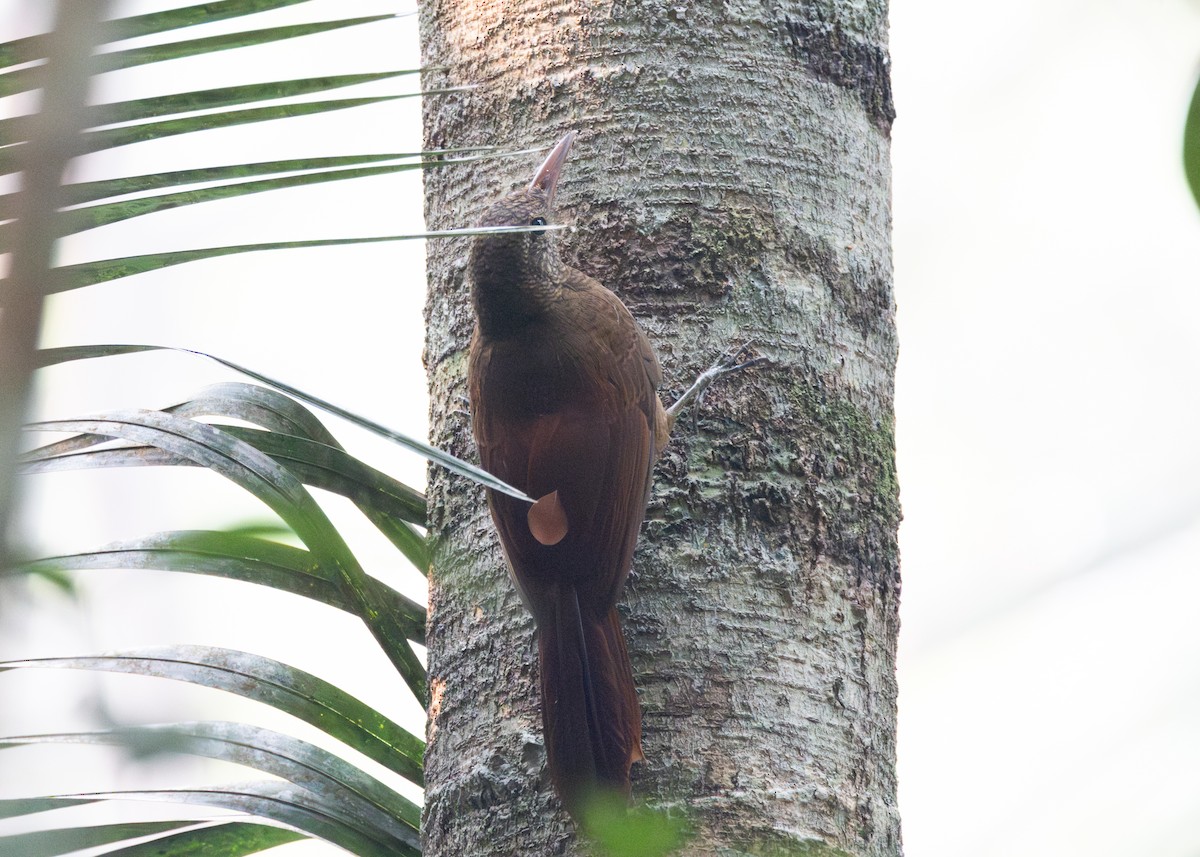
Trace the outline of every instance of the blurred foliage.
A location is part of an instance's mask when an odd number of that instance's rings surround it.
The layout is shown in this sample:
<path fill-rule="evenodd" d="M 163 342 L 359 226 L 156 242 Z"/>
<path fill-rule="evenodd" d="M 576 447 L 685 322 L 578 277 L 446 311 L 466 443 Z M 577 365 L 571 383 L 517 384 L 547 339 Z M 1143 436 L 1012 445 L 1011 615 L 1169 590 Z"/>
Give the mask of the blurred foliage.
<path fill-rule="evenodd" d="M 3 574 L 9 580 L 41 577 L 69 590 L 76 577 L 129 569 L 212 575 L 301 595 L 360 617 L 417 700 L 426 697 L 426 674 L 412 646 L 424 642 L 425 609 L 368 574 L 310 492 L 312 486 L 347 497 L 417 570 L 428 565 L 422 494 L 351 456 L 302 401 L 321 406 L 472 477 L 488 478 L 470 465 L 247 369 L 226 363 L 260 382 L 216 384 L 168 409 L 112 411 L 85 417 L 48 420 L 25 428 L 70 435 L 14 458 L 23 476 L 65 469 L 158 466 L 208 468 L 264 502 L 278 518 L 221 531 L 188 530 L 158 533 L 77 553 L 31 559 L 12 557 Z M 58 123 L 51 98 L 35 116 L 0 118 L 0 169 L 26 171 L 21 190 L 0 196 L 0 242 L 13 254 L 26 294 L 9 284 L 3 297 L 6 317 L 19 305 L 37 310 L 44 295 L 211 256 L 265 249 L 262 245 L 205 248 L 94 262 L 70 268 L 51 267 L 53 242 L 71 233 L 204 201 L 452 163 L 446 152 L 381 153 L 227 165 L 60 185 L 64 158 L 131 143 L 225 126 L 316 114 L 423 93 L 413 91 L 366 98 L 330 98 L 296 105 L 285 100 L 374 80 L 412 76 L 416 69 L 294 80 L 174 93 L 74 111 L 79 122 Z M 358 855 L 419 855 L 419 807 L 345 758 L 293 737 L 251 724 L 208 721 L 0 737 L 0 749 L 56 744 L 118 746 L 134 757 L 167 752 L 219 759 L 253 769 L 268 778 L 228 787 L 31 796 L 0 801 L 0 818 L 20 818 L 54 809 L 113 800 L 187 804 L 235 811 L 267 820 L 267 826 L 226 818 L 212 824 L 187 820 L 59 827 L 41 832 L 0 835 L 0 853 L 44 857 L 100 845 L 124 855 L 241 855 L 304 837 L 317 837 Z M 121 672 L 186 682 L 250 698 L 305 721 L 419 788 L 423 782 L 423 742 L 387 717 L 320 677 L 251 653 L 190 646 L 163 649 L 3 662 L 0 672 L 57 669 Z M 141 65 L 152 75 L 155 63 L 384 20 L 380 15 L 265 29 L 252 26 L 218 37 L 188 38 L 181 28 L 221 18 L 232 20 L 296 2 L 292 0 L 227 0 L 104 22 L 90 34 L 102 45 L 134 34 L 162 36 L 162 44 L 102 54 L 93 71 Z M 86 62 L 63 63 L 56 32 L 0 43 L 0 86 L 5 95 L 41 89 L 66 65 L 79 73 L 61 84 L 77 95 L 86 90 Z M 35 351 L 39 311 L 25 340 L 8 342 L 13 364 L 25 374 L 69 360 L 104 359 L 151 348 L 89 346 Z M 53 194 L 31 195 L 33 173 L 52 175 Z M 6 413 L 17 418 L 25 392 L 16 389 Z M 419 237 L 398 235 L 311 243 L 346 243 Z M 2 487 L 9 486 L 14 455 L 6 450 Z"/>
<path fill-rule="evenodd" d="M 585 814 L 585 828 L 598 853 L 604 857 L 662 857 L 677 852 L 691 838 L 686 819 L 642 806 L 629 809 L 623 795 L 599 795 L 592 800 Z"/>
<path fill-rule="evenodd" d="M 1186 176 L 1196 202 L 1200 207 L 1200 80 L 1198 80 L 1189 107 L 1184 127 L 1183 154 L 1183 162 Z"/>

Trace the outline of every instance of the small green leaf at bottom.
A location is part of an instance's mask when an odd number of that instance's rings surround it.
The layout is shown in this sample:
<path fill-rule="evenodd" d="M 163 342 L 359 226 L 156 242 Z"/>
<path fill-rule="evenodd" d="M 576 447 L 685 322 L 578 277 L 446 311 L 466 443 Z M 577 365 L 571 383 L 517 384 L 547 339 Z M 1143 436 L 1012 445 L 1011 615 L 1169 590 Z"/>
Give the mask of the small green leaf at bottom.
<path fill-rule="evenodd" d="M 589 838 L 597 845 L 597 853 L 606 857 L 665 857 L 681 848 L 690 837 L 685 819 L 645 807 L 627 808 L 625 797 L 617 795 L 597 795 L 585 809 L 584 825 Z"/>

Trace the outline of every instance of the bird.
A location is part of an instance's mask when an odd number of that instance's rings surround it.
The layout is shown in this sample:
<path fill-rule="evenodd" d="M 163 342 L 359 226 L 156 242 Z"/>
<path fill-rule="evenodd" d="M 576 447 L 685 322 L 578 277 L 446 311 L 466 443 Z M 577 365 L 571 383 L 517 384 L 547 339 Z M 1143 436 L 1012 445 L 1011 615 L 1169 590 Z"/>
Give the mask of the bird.
<path fill-rule="evenodd" d="M 476 325 L 469 352 L 468 380 L 473 432 L 483 468 L 537 500 L 533 505 L 489 489 L 487 502 L 515 585 L 537 628 L 543 735 L 551 781 L 570 815 L 580 822 L 590 802 L 612 794 L 629 797 L 631 765 L 642 758 L 640 708 L 616 603 L 627 578 L 649 495 L 652 465 L 665 440 L 667 416 L 657 392 L 663 374 L 649 341 L 620 299 L 597 281 L 561 261 L 555 232 L 548 229 L 559 179 L 577 132 L 562 136 L 526 186 L 501 198 L 484 212 L 479 227 L 533 227 L 526 230 L 479 234 L 471 244 L 469 270 Z"/>
<path fill-rule="evenodd" d="M 583 827 L 592 802 L 612 797 L 629 800 L 631 764 L 642 759 L 640 705 L 616 604 L 629 573 L 649 497 L 653 464 L 665 445 L 678 412 L 718 376 L 747 365 L 726 354 L 667 410 L 658 395 L 663 371 L 647 337 L 619 297 L 595 279 L 563 263 L 552 223 L 556 188 L 578 132 L 570 131 L 557 142 L 527 185 L 500 198 L 483 212 L 469 252 L 468 275 L 476 323 L 468 355 L 468 393 L 473 431 L 482 467 L 536 501 L 531 504 L 488 488 L 488 505 L 515 587 L 536 625 L 544 742 L 550 778 L 568 813 Z"/>

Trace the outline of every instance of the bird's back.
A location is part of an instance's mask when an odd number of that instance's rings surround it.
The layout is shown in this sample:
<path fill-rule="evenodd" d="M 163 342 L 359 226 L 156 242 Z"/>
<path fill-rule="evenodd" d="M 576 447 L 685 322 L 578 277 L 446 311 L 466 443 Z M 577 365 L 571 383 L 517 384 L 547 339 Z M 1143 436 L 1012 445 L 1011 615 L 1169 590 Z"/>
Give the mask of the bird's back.
<path fill-rule="evenodd" d="M 567 516 L 567 535 L 555 545 L 540 544 L 530 531 L 527 520 L 528 504 L 494 493 L 489 500 L 517 584 L 536 617 L 540 611 L 539 590 L 568 580 L 585 594 L 585 609 L 606 610 L 614 604 L 627 574 L 645 506 L 655 448 L 654 424 L 661 407 L 657 395 L 658 363 L 628 310 L 610 290 L 570 268 L 563 295 L 546 314 L 503 340 L 476 335 L 471 347 L 470 368 L 473 425 L 483 467 L 537 499 L 556 490 Z"/>

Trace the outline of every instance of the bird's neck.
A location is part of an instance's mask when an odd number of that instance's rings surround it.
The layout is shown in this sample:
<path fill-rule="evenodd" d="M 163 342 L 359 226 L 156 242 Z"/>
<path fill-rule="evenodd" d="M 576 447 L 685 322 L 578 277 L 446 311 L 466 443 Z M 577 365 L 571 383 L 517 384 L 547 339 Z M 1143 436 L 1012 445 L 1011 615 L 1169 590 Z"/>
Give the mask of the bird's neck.
<path fill-rule="evenodd" d="M 543 316 L 562 291 L 562 265 L 531 265 L 502 253 L 477 251 L 472 254 L 471 263 L 472 297 L 481 333 L 491 338 L 502 338 L 518 332 L 530 322 Z"/>

